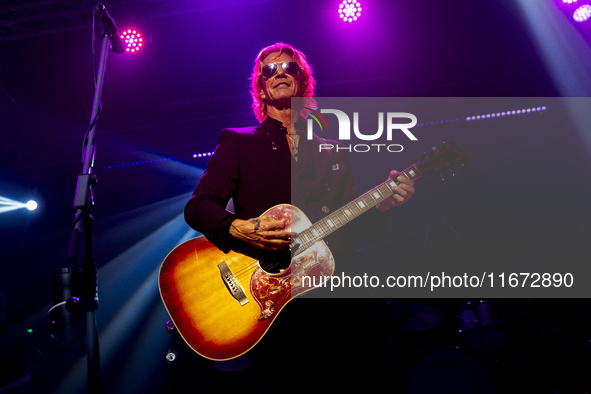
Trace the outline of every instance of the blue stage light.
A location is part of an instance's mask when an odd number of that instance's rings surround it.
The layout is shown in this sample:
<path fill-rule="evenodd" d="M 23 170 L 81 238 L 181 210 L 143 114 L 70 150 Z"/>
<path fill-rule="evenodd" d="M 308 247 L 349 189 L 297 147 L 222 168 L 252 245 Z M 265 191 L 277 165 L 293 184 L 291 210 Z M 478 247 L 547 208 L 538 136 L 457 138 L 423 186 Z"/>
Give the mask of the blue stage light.
<path fill-rule="evenodd" d="M 25 203 L 14 200 L 4 197 L 0 196 L 0 213 L 2 213 L 19 209 L 26 208 L 30 211 L 35 210 L 38 206 L 37 202 L 30 200 Z"/>

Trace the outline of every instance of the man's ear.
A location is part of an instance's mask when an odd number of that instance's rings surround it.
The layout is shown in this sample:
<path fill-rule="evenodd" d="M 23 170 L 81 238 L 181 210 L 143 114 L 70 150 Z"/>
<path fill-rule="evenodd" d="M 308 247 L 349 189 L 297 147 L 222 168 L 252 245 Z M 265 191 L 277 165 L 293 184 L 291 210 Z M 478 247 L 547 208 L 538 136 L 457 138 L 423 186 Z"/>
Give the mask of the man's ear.
<path fill-rule="evenodd" d="M 264 90 L 261 89 L 259 92 L 259 97 L 261 100 L 265 100 L 266 98 L 266 94 L 265 96 Z"/>

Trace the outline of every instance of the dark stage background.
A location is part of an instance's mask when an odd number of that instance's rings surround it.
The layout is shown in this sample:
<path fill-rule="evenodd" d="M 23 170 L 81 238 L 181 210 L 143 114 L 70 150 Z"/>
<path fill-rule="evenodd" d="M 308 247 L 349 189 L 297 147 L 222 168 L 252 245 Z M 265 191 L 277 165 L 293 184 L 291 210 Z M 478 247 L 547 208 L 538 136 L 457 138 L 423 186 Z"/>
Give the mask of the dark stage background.
<path fill-rule="evenodd" d="M 355 24 L 342 23 L 335 14 L 339 2 L 310 0 L 148 1 L 121 0 L 104 2 L 120 28 L 132 27 L 143 31 L 145 47 L 135 55 L 108 54 L 97 134 L 94 246 L 99 282 L 98 320 L 104 393 L 159 393 L 186 380 L 193 384 L 225 383 L 227 388 L 247 386 L 248 368 L 237 372 L 220 372 L 212 363 L 186 354 L 191 363 L 176 367 L 164 362 L 170 339 L 164 325 L 168 317 L 158 293 L 157 275 L 161 261 L 179 241 L 197 235 L 185 225 L 181 212 L 208 160 L 193 155 L 214 150 L 220 129 L 256 124 L 250 108 L 248 81 L 254 57 L 261 48 L 277 41 L 289 42 L 307 54 L 317 80 L 317 97 L 591 97 L 590 23 L 577 25 L 552 0 L 492 1 L 406 1 L 364 0 L 362 17 Z M 23 329 L 32 329 L 42 355 L 35 370 L 36 392 L 76 393 L 86 391 L 86 359 L 53 351 L 46 311 L 53 305 L 50 284 L 51 272 L 66 266 L 76 178 L 82 169 L 81 148 L 90 117 L 93 97 L 92 12 L 97 3 L 82 1 L 3 1 L 0 8 L 0 195 L 17 201 L 38 200 L 39 208 L 32 212 L 22 209 L 0 214 L 0 291 L 8 297 L 8 322 Z M 399 210 L 399 226 L 391 231 L 405 243 L 401 259 L 435 255 L 448 265 L 468 246 L 475 259 L 488 259 L 499 238 L 503 249 L 493 250 L 495 258 L 512 253 L 510 238 L 535 229 L 540 238 L 527 236 L 527 247 L 536 250 L 538 242 L 558 245 L 551 249 L 558 268 L 563 259 L 584 259 L 589 250 L 589 124 L 539 135 L 530 130 L 515 138 L 498 125 L 480 127 L 481 139 L 471 136 L 467 142 L 473 164 L 446 186 L 418 185 L 415 200 Z M 384 357 L 391 382 L 384 392 L 401 393 L 427 381 L 442 381 L 437 393 L 446 388 L 482 386 L 500 392 L 589 393 L 589 299 L 490 299 L 487 328 L 508 339 L 499 349 L 482 351 L 457 332 L 468 299 L 377 302 L 376 309 L 390 329 L 384 339 Z M 547 163 L 569 163 L 568 170 L 558 171 Z M 413 312 L 401 325 L 401 310 Z M 401 169 L 409 164 L 406 160 L 391 166 Z M 360 251 L 361 256 L 371 256 L 371 247 Z M 97 37 L 103 26 L 97 18 Z M 437 201 L 429 200 L 436 187 Z M 515 176 L 514 168 L 526 169 Z"/>

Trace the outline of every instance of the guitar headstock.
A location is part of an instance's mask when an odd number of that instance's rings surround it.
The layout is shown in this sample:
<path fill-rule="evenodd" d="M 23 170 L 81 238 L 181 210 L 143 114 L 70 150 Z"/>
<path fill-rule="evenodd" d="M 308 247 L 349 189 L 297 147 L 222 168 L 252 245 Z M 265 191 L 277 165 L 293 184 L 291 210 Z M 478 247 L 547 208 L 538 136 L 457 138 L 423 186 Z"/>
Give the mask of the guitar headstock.
<path fill-rule="evenodd" d="M 424 153 L 416 165 L 423 175 L 440 175 L 447 171 L 450 171 L 458 167 L 463 167 L 468 161 L 468 159 L 464 152 L 453 142 L 446 143 L 444 142 L 437 148 L 433 147 L 430 151 Z"/>

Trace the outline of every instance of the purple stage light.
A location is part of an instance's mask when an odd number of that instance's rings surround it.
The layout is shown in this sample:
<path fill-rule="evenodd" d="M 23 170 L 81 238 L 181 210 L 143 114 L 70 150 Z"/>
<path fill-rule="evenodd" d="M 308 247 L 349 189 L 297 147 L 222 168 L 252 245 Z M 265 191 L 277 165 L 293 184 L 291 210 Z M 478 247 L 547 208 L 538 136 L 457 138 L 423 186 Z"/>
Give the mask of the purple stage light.
<path fill-rule="evenodd" d="M 562 0 L 563 3 L 570 4 L 575 3 L 578 1 L 576 0 Z"/>
<path fill-rule="evenodd" d="M 470 121 L 486 119 L 515 115 L 520 115 L 535 112 L 546 111 L 547 107 L 545 105 L 540 107 L 535 107 L 512 110 L 501 112 L 492 113 L 477 115 L 467 116 L 465 120 Z"/>
<path fill-rule="evenodd" d="M 591 18 L 591 5 L 586 4 L 581 6 L 575 10 L 573 15 L 573 19 L 578 22 L 582 22 L 586 21 Z"/>
<path fill-rule="evenodd" d="M 121 36 L 124 40 L 126 45 L 126 51 L 129 52 L 134 53 L 140 50 L 143 45 L 143 39 L 140 33 L 133 29 L 125 30 Z"/>
<path fill-rule="evenodd" d="M 155 159 L 140 161 L 132 162 L 103 166 L 103 170 L 125 167 L 134 166 L 157 163 L 167 161 L 176 161 L 176 157 L 168 157 L 164 158 Z"/>
<path fill-rule="evenodd" d="M 355 0 L 344 0 L 339 6 L 339 16 L 343 21 L 347 22 L 351 22 L 355 21 L 360 17 L 362 9 L 360 3 Z"/>
<path fill-rule="evenodd" d="M 214 152 L 202 152 L 204 153 L 193 154 L 192 157 L 195 158 L 201 158 L 210 157 L 212 156 Z"/>
<path fill-rule="evenodd" d="M 418 127 L 423 126 L 427 126 L 438 125 L 453 122 L 457 122 L 460 120 L 457 118 L 448 118 L 450 119 L 445 119 L 434 121 L 428 121 L 415 125 Z"/>

